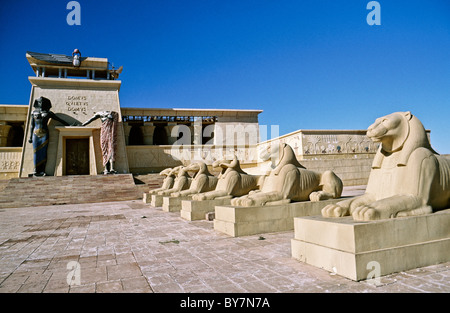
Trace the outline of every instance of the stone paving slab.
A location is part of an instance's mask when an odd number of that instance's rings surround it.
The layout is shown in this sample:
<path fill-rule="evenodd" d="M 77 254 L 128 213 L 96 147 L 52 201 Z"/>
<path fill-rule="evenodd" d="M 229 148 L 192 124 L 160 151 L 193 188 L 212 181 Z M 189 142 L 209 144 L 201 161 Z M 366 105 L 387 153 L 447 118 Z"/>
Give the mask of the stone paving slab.
<path fill-rule="evenodd" d="M 450 262 L 407 271 L 382 277 L 378 286 L 366 281 L 356 282 L 300 262 L 291 257 L 290 244 L 294 235 L 293 231 L 234 238 L 215 231 L 212 221 L 187 221 L 181 218 L 178 212 L 167 212 L 138 200 L 4 209 L 0 209 L 0 293 L 7 293 L 162 293 L 373 293 L 419 293 L 424 292 L 445 293 L 450 292 Z M 67 281 L 67 277 L 72 273 L 75 279 Z M 68 267 L 69 263 L 79 267 Z M 80 276 L 75 276 L 77 268 Z"/>

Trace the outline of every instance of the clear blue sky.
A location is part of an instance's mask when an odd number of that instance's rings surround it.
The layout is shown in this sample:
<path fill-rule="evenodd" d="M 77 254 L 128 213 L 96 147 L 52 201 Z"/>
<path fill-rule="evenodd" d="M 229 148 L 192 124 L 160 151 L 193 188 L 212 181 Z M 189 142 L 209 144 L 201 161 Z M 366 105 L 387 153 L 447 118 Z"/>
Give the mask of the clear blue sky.
<path fill-rule="evenodd" d="M 69 26 L 66 21 L 68 0 L 10 1 L 0 4 L 0 104 L 28 104 L 30 87 L 27 77 L 34 74 L 25 57 L 26 51 L 70 54 L 77 47 L 83 56 L 106 57 L 117 67 L 124 65 L 120 98 L 122 107 L 263 109 L 259 124 L 280 125 L 280 135 L 300 129 L 366 129 L 377 117 L 397 111 L 411 110 L 431 132 L 432 145 L 440 153 L 450 154 L 450 0 L 381 0 L 381 26 L 369 26 L 366 21 L 368 0 L 270 0 L 169 0 L 127 1 L 79 0 L 81 7 L 81 26 Z"/>

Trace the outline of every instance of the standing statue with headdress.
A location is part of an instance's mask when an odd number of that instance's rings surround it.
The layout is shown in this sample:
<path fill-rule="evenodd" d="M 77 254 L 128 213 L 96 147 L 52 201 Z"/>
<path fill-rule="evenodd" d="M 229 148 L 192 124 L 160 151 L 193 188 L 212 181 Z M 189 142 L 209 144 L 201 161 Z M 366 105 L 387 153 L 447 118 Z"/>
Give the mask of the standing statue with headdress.
<path fill-rule="evenodd" d="M 104 174 L 115 174 L 118 172 L 114 170 L 115 155 L 116 153 L 117 143 L 118 113 L 113 111 L 101 111 L 95 113 L 93 117 L 80 126 L 85 126 L 97 119 L 100 118 L 102 122 L 100 137 L 102 154 L 103 158 Z"/>
<path fill-rule="evenodd" d="M 40 97 L 34 101 L 33 105 L 34 109 L 31 113 L 30 122 L 30 137 L 28 142 L 33 144 L 34 158 L 34 169 L 33 176 L 46 176 L 45 170 L 47 159 L 47 150 L 49 142 L 49 133 L 48 124 L 50 117 L 66 126 L 70 125 L 60 118 L 49 109 L 52 107 L 50 100 L 44 97 Z"/>
<path fill-rule="evenodd" d="M 78 49 L 74 49 L 73 54 L 72 52 L 73 62 L 72 60 L 73 66 L 78 67 L 81 65 L 81 53 Z"/>

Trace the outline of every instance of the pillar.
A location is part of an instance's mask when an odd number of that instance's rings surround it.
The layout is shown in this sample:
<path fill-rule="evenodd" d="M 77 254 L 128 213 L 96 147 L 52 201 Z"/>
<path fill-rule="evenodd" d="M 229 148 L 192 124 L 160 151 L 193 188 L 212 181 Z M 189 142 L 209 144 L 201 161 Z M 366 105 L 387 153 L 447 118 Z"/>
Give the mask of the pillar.
<path fill-rule="evenodd" d="M 202 145 L 203 128 L 202 127 L 202 119 L 203 118 L 199 117 L 194 121 L 193 132 L 193 144 L 196 145 Z"/>
<path fill-rule="evenodd" d="M 177 126 L 177 124 L 175 123 L 168 123 L 168 124 L 165 128 L 168 140 L 168 144 L 170 145 L 174 144 L 177 140 L 177 137 L 172 137 L 172 131 L 175 126 Z"/>
<path fill-rule="evenodd" d="M 11 128 L 11 126 L 6 124 L 6 122 L 0 122 L 0 147 L 6 147 L 7 145 L 8 135 Z"/>
<path fill-rule="evenodd" d="M 144 124 L 141 128 L 143 135 L 144 145 L 153 145 L 153 138 L 155 127 L 152 122 L 144 122 Z"/>
<path fill-rule="evenodd" d="M 129 142 L 129 138 L 131 127 L 131 126 L 127 124 L 129 123 L 124 122 L 123 125 L 125 141 L 125 143 L 127 146 Z"/>

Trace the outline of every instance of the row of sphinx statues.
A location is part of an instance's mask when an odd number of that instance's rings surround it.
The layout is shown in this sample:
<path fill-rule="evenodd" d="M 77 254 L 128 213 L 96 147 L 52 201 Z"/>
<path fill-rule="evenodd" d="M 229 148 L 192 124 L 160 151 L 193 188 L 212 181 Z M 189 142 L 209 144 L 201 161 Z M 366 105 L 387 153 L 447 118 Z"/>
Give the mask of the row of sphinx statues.
<path fill-rule="evenodd" d="M 228 159 L 215 161 L 211 166 L 220 170 L 218 177 L 209 173 L 208 166 L 203 162 L 194 162 L 187 166 L 180 166 L 163 170 L 160 174 L 166 177 L 161 188 L 152 190 L 149 194 L 154 194 L 174 197 L 191 196 L 193 200 L 209 200 L 229 198 L 232 205 L 243 206 L 257 206 L 281 204 L 297 201 L 318 201 L 333 198 L 340 198 L 343 187 L 341 179 L 331 171 L 320 173 L 305 169 L 297 160 L 293 150 L 289 145 L 283 143 L 270 149 L 260 152 L 260 158 L 265 159 L 272 159 L 273 169 L 266 175 L 251 175 L 242 170 L 239 161 L 235 155 Z M 191 179 L 189 172 L 196 172 Z"/>
<path fill-rule="evenodd" d="M 343 199 L 337 203 L 325 205 L 322 211 L 322 216 L 333 218 L 351 215 L 354 220 L 368 221 L 406 216 L 429 214 L 439 210 L 450 208 L 450 159 L 441 156 L 433 150 L 426 132 L 420 120 L 409 112 L 396 112 L 376 119 L 367 131 L 367 137 L 380 144 L 374 159 L 365 193 L 360 196 Z M 206 164 L 202 162 L 193 163 L 186 167 L 180 166 L 163 170 L 160 174 L 166 176 L 161 188 L 150 191 L 150 194 L 169 196 L 191 196 L 193 200 L 209 200 L 221 198 L 229 198 L 232 205 L 245 207 L 271 205 L 300 201 L 316 201 L 341 198 L 343 187 L 341 179 L 331 170 L 320 173 L 308 170 L 299 163 L 292 148 L 283 142 L 259 153 L 262 160 L 272 160 L 271 171 L 264 175 L 249 175 L 242 170 L 238 159 L 234 156 L 228 160 L 215 161 L 212 166 L 221 170 L 217 177 L 210 173 Z M 197 172 L 192 179 L 187 173 L 191 171 Z"/>

